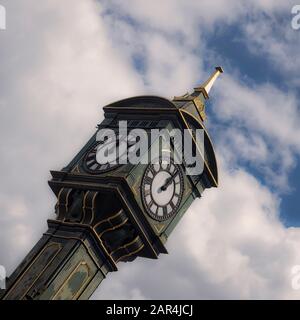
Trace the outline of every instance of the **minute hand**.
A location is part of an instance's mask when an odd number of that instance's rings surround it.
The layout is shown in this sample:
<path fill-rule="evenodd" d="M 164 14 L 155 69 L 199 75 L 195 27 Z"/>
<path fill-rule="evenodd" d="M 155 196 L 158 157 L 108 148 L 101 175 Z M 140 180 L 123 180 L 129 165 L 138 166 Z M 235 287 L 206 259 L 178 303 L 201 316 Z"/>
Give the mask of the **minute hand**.
<path fill-rule="evenodd" d="M 160 189 L 160 191 L 165 191 L 173 181 L 178 174 L 178 171 L 176 171 L 175 174 L 167 179 L 166 180 L 164 184 Z"/>

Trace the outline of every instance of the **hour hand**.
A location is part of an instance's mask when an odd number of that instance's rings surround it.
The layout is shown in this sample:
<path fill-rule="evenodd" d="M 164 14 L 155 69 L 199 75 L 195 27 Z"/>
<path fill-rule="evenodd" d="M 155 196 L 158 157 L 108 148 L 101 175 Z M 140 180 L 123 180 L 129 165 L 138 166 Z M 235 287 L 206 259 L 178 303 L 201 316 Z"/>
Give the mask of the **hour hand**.
<path fill-rule="evenodd" d="M 166 190 L 173 181 L 174 180 L 178 173 L 178 171 L 177 171 L 172 175 L 174 176 L 172 176 L 167 179 L 166 180 L 162 187 L 158 190 L 159 193 Z"/>

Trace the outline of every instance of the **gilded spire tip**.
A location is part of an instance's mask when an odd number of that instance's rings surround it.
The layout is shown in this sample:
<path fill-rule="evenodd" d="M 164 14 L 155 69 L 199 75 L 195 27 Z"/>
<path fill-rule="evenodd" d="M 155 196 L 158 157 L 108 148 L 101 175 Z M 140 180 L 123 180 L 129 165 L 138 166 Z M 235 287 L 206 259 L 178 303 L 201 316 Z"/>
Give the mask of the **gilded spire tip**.
<path fill-rule="evenodd" d="M 209 93 L 214 83 L 220 74 L 224 73 L 224 71 L 222 67 L 218 66 L 215 68 L 215 72 L 211 75 L 209 79 L 199 87 L 197 87 L 193 90 L 200 92 L 198 91 L 202 92 L 206 100 L 207 99 L 209 98 Z"/>

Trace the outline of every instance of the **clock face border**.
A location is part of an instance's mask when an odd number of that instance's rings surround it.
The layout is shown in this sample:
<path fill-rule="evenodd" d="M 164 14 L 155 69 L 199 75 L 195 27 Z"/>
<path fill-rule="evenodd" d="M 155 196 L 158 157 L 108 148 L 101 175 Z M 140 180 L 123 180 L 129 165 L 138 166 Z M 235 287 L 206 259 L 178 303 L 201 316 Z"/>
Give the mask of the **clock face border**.
<path fill-rule="evenodd" d="M 152 163 L 148 164 L 143 174 L 141 185 L 141 199 L 144 207 L 148 215 L 153 219 L 157 221 L 162 222 L 167 220 L 174 216 L 178 211 L 181 204 L 183 198 L 184 188 L 184 180 L 183 171 L 180 165 L 174 163 L 174 159 L 172 157 L 168 158 L 172 165 L 178 170 L 180 190 L 178 197 L 178 200 L 176 204 L 169 213 L 160 216 L 152 212 L 147 204 L 145 191 L 146 179 L 148 176 L 149 171 L 154 171 L 150 169 L 156 164 L 159 163 L 166 157 L 162 156 L 157 159 L 158 163 Z M 150 184 L 150 196 L 154 204 L 159 207 L 167 207 L 170 203 L 174 197 L 176 189 L 174 186 L 174 188 L 172 196 L 169 202 L 165 205 L 160 205 L 154 200 L 151 192 L 151 188 L 152 184 Z M 168 172 L 164 170 L 160 170 L 156 173 L 164 172 L 162 171 Z"/>
<path fill-rule="evenodd" d="M 97 175 L 105 173 L 116 169 L 123 165 L 118 163 L 114 164 L 109 164 L 109 163 L 101 165 L 102 164 L 98 164 L 100 167 L 101 168 L 101 166 L 108 166 L 108 167 L 104 169 L 90 169 L 87 164 L 87 158 L 91 155 L 93 150 L 96 150 L 94 153 L 95 155 L 95 162 L 93 163 L 97 163 L 96 159 L 97 148 L 98 150 L 99 145 L 101 145 L 101 142 L 95 142 L 88 150 L 84 156 L 82 162 L 82 167 L 84 171 L 90 174 Z"/>

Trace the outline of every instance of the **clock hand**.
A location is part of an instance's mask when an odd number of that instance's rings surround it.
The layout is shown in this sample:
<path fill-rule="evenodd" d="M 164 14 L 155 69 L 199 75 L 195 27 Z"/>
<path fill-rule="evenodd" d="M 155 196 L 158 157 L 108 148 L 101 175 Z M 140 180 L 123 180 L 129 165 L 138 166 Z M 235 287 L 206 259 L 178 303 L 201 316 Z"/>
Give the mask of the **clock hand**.
<path fill-rule="evenodd" d="M 164 184 L 158 191 L 159 193 L 163 191 L 167 191 L 166 190 L 173 181 L 179 172 L 177 171 L 176 171 L 173 176 L 170 177 L 166 179 L 165 183 Z"/>

